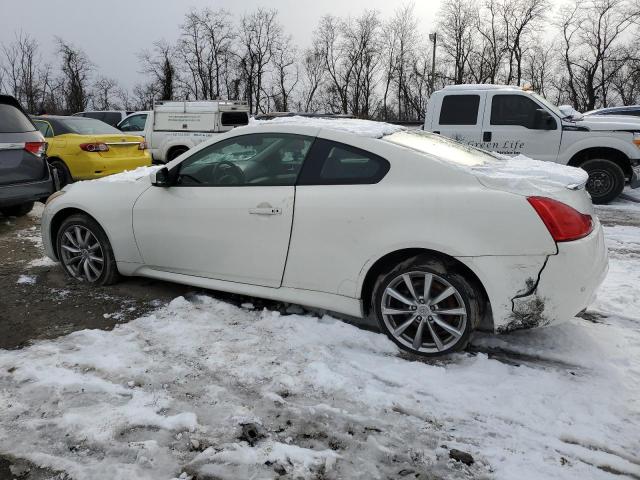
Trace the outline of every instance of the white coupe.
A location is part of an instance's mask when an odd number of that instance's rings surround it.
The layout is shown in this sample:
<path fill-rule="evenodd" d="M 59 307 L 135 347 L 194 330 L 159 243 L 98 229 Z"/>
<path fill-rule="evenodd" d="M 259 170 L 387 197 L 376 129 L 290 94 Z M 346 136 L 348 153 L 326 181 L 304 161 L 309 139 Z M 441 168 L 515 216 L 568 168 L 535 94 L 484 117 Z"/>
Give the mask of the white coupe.
<path fill-rule="evenodd" d="M 572 317 L 586 308 L 607 270 L 607 255 L 601 226 L 584 187 L 587 177 L 582 170 L 526 159 L 501 158 L 436 135 L 380 123 L 355 120 L 300 119 L 293 117 L 252 124 L 221 135 L 189 151 L 161 168 L 134 171 L 100 180 L 69 185 L 49 199 L 42 218 L 42 234 L 47 256 L 60 262 L 69 275 L 92 284 L 105 285 L 116 281 L 119 275 L 137 275 L 320 308 L 357 317 L 375 316 L 382 331 L 401 348 L 425 356 L 442 355 L 465 347 L 474 328 L 502 332 L 543 325 Z"/>

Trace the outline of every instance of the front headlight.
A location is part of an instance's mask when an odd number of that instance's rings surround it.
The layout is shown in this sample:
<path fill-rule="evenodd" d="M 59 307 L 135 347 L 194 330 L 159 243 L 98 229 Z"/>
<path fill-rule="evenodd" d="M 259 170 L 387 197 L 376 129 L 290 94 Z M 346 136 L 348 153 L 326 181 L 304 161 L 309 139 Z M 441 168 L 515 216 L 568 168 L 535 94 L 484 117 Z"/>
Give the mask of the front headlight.
<path fill-rule="evenodd" d="M 50 195 L 47 199 L 45 203 L 45 206 L 49 205 L 51 202 L 57 198 L 65 193 L 65 191 L 61 190 L 59 190 Z"/>

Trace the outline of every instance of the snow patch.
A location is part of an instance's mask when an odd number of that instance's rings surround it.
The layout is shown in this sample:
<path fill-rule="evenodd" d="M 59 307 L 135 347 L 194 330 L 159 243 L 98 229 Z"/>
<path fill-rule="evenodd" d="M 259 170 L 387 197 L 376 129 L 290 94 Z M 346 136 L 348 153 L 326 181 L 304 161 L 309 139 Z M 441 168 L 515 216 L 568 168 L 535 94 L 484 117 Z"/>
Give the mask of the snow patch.
<path fill-rule="evenodd" d="M 36 276 L 26 275 L 20 275 L 16 283 L 19 284 L 26 284 L 30 285 L 36 283 Z"/>
<path fill-rule="evenodd" d="M 296 116 L 290 117 L 279 117 L 269 120 L 262 120 L 250 119 L 249 125 L 291 125 L 315 127 L 323 129 L 341 131 L 361 136 L 373 138 L 378 138 L 405 130 L 407 128 L 400 126 L 387 123 L 368 120 L 332 118 L 320 118 Z"/>
<path fill-rule="evenodd" d="M 122 172 L 97 179 L 92 181 L 107 182 L 133 182 L 137 181 L 142 178 L 148 176 L 152 173 L 162 168 L 164 165 L 154 165 L 148 166 L 139 167 L 133 170 L 126 170 Z"/>

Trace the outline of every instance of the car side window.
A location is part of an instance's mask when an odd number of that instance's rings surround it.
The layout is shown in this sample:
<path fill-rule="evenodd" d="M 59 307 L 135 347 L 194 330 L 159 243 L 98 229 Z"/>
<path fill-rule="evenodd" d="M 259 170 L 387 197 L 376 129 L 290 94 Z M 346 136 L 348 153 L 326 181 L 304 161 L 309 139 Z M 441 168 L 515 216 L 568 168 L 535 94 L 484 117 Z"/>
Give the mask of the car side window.
<path fill-rule="evenodd" d="M 136 131 L 140 131 L 144 130 L 147 116 L 146 114 L 141 114 L 139 115 L 134 115 L 124 120 L 120 123 L 118 128 L 123 132 Z"/>
<path fill-rule="evenodd" d="M 50 124 L 48 122 L 40 121 L 35 120 L 37 121 L 33 121 L 40 132 L 46 138 L 50 138 L 54 136 L 53 131 Z"/>
<path fill-rule="evenodd" d="M 491 125 L 516 125 L 531 129 L 535 129 L 535 123 L 536 113 L 541 107 L 534 101 L 523 95 L 494 95 L 492 101 L 490 121 Z"/>
<path fill-rule="evenodd" d="M 176 186 L 294 186 L 301 168 L 313 141 L 312 137 L 291 134 L 265 133 L 238 136 L 216 143 L 196 152 L 180 164 L 176 180 Z"/>
<path fill-rule="evenodd" d="M 375 154 L 356 147 L 324 139 L 316 139 L 299 181 L 299 185 L 328 185 L 351 184 L 371 184 L 378 183 L 388 172 L 390 165 L 387 160 Z"/>
<path fill-rule="evenodd" d="M 477 123 L 480 99 L 480 95 L 448 95 L 443 98 L 439 119 L 439 125 L 476 125 Z"/>

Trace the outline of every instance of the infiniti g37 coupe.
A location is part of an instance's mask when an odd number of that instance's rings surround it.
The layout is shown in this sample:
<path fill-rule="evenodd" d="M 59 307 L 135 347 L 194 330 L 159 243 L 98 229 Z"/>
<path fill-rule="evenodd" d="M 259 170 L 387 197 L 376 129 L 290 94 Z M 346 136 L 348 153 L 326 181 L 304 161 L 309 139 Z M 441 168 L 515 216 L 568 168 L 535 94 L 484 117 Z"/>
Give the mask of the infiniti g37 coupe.
<path fill-rule="evenodd" d="M 70 276 L 100 286 L 116 281 L 119 275 L 137 275 L 310 306 L 359 317 L 375 316 L 382 331 L 401 348 L 426 357 L 463 349 L 475 328 L 500 332 L 543 325 L 575 316 L 587 306 L 608 269 L 602 229 L 584 187 L 587 177 L 581 170 L 544 163 L 540 175 L 538 161 L 502 159 L 439 136 L 419 131 L 405 131 L 390 125 L 356 120 L 294 119 L 260 122 L 223 134 L 182 155 L 164 166 L 69 186 L 51 197 L 43 214 L 42 233 L 47 255 L 60 262 Z"/>

